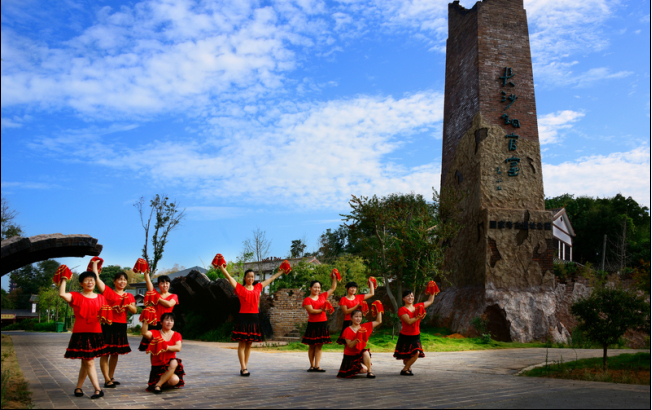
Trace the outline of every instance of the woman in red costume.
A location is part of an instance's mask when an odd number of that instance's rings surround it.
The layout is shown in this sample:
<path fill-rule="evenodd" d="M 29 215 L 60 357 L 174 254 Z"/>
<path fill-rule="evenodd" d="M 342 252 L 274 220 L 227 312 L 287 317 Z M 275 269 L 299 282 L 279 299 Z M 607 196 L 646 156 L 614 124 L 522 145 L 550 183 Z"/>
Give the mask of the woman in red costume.
<path fill-rule="evenodd" d="M 263 341 L 259 318 L 259 304 L 260 296 L 263 290 L 284 273 L 281 269 L 274 275 L 265 281 L 255 284 L 255 274 L 253 270 L 247 270 L 244 275 L 243 284 L 237 283 L 230 275 L 224 266 L 219 266 L 219 268 L 233 287 L 240 301 L 240 310 L 237 324 L 234 328 L 232 335 L 232 340 L 238 342 L 238 356 L 241 366 L 240 375 L 244 377 L 251 376 L 247 368 L 250 354 L 251 344 L 254 342 L 259 342 Z"/>
<path fill-rule="evenodd" d="M 393 356 L 398 360 L 402 360 L 404 364 L 404 368 L 399 374 L 405 376 L 413 376 L 411 366 L 420 358 L 425 357 L 421 343 L 420 336 L 420 322 L 426 316 L 425 311 L 434 301 L 435 293 L 431 294 L 426 302 L 414 305 L 414 293 L 409 290 L 403 292 L 404 306 L 399 309 L 398 315 L 402 322 L 402 327 Z"/>
<path fill-rule="evenodd" d="M 113 283 L 116 291 L 105 285 L 98 275 L 97 284 L 98 290 L 102 293 L 106 300 L 108 305 L 112 308 L 112 324 L 102 324 L 102 330 L 105 342 L 109 351 L 109 355 L 101 357 L 100 362 L 100 367 L 105 379 L 104 387 L 109 388 L 114 388 L 121 383 L 115 381 L 114 376 L 118 361 L 119 355 L 124 355 L 130 353 L 131 349 L 129 345 L 127 333 L 127 310 L 133 314 L 137 313 L 134 296 L 126 292 L 125 289 L 128 284 L 128 278 L 126 273 L 122 271 L 115 274 Z"/>
<path fill-rule="evenodd" d="M 161 394 L 164 389 L 180 388 L 185 385 L 183 378 L 185 374 L 181 359 L 176 359 L 176 353 L 181 351 L 182 345 L 182 339 L 181 334 L 172 330 L 174 324 L 175 318 L 173 313 L 168 312 L 163 314 L 161 318 L 162 330 L 149 330 L 147 322 L 143 322 L 141 333 L 145 339 L 149 341 L 147 352 L 152 354 L 152 366 L 148 383 L 147 391 L 157 394 Z"/>
<path fill-rule="evenodd" d="M 79 282 L 82 288 L 82 292 L 66 292 L 66 277 L 61 278 L 61 282 L 59 286 L 59 296 L 73 308 L 75 319 L 72 336 L 64 357 L 70 359 L 81 359 L 81 365 L 77 385 L 74 393 L 74 397 L 84 397 L 82 386 L 87 376 L 93 385 L 94 393 L 90 399 L 97 399 L 103 397 L 104 393 L 100 387 L 94 359 L 107 355 L 109 351 L 105 344 L 102 332 L 102 328 L 98 316 L 102 306 L 106 305 L 105 297 L 94 293 L 96 282 L 98 260 L 92 262 L 94 272 L 86 271 L 79 276 Z"/>
<path fill-rule="evenodd" d="M 367 378 L 374 378 L 376 377 L 371 371 L 372 364 L 370 350 L 365 348 L 374 328 L 382 324 L 382 312 L 377 313 L 376 321 L 362 324 L 363 314 L 361 310 L 356 310 L 351 314 L 352 324 L 344 330 L 345 347 L 343 360 L 337 378 L 351 378 L 358 374 L 367 374 Z"/>
<path fill-rule="evenodd" d="M 342 345 L 346 344 L 342 335 L 344 330 L 351 325 L 351 312 L 360 308 L 363 301 L 375 296 L 375 290 L 374 286 L 370 286 L 370 293 L 366 294 L 356 295 L 358 288 L 357 282 L 350 282 L 346 284 L 347 293 L 346 296 L 342 297 L 339 302 L 339 306 L 345 315 L 342 330 L 337 342 L 338 344 Z"/>
<path fill-rule="evenodd" d="M 331 344 L 331 339 L 327 323 L 327 318 L 325 308 L 328 299 L 336 289 L 338 283 L 337 279 L 333 274 L 332 281 L 332 286 L 328 291 L 321 293 L 321 283 L 318 281 L 312 281 L 310 285 L 310 296 L 305 298 L 302 305 L 309 314 L 308 325 L 301 343 L 309 346 L 308 356 L 310 363 L 310 368 L 307 372 L 326 372 L 320 366 L 323 344 Z"/>
<path fill-rule="evenodd" d="M 159 323 L 163 314 L 172 312 L 175 306 L 179 304 L 178 295 L 169 293 L 170 285 L 170 277 L 164 275 L 157 278 L 158 288 L 159 286 L 158 299 L 156 307 L 157 319 Z M 155 291 L 154 286 L 151 280 L 149 273 L 145 272 L 145 276 L 147 287 L 147 291 L 150 292 Z M 140 343 L 139 347 L 139 351 L 146 351 L 148 346 L 148 341 L 143 338 Z M 159 330 L 162 328 L 160 323 L 149 327 L 153 330 Z"/>

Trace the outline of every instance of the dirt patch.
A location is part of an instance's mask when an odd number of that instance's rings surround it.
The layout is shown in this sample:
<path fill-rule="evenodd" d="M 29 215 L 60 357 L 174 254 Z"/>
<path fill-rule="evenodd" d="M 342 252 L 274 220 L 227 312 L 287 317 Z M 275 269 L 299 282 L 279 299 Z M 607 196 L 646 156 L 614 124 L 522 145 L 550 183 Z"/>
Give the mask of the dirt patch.
<path fill-rule="evenodd" d="M 467 338 L 458 333 L 455 333 L 448 336 L 444 336 L 444 338 L 453 339 L 465 339 Z"/>
<path fill-rule="evenodd" d="M 651 380 L 650 371 L 648 370 L 608 370 L 605 374 L 601 369 L 595 368 L 584 368 L 580 369 L 575 369 L 568 371 L 553 373 L 545 377 L 561 379 L 566 379 L 590 381 L 627 384 L 650 385 Z"/>
<path fill-rule="evenodd" d="M 1 339 L 2 365 L 1 363 L 3 393 L 2 394 L 3 398 L 2 409 L 18 409 L 31 408 L 31 395 L 28 384 L 24 379 L 15 354 L 11 337 L 6 335 L 2 335 Z"/>

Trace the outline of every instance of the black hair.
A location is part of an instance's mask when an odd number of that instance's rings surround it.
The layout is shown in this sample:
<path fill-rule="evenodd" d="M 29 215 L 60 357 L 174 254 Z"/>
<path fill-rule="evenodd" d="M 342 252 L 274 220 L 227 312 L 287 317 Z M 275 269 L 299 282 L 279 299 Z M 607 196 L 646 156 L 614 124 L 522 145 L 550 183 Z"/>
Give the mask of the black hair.
<path fill-rule="evenodd" d="M 361 309 L 357 309 L 355 310 L 351 313 L 351 317 L 352 317 L 358 313 L 360 313 L 363 317 L 364 319 L 364 314 Z"/>
<path fill-rule="evenodd" d="M 125 280 L 129 281 L 128 275 L 124 271 L 120 271 L 114 275 L 113 281 L 115 281 L 119 279 L 120 277 L 124 277 L 125 279 Z"/>
<path fill-rule="evenodd" d="M 404 298 L 414 293 L 412 290 L 405 290 L 402 295 L 402 298 Z"/>
<path fill-rule="evenodd" d="M 97 278 L 93 271 L 86 271 L 80 274 L 78 279 L 80 284 L 84 283 L 83 282 L 86 278 L 91 277 L 96 281 L 97 281 Z"/>
<path fill-rule="evenodd" d="M 310 286 L 308 287 L 312 288 L 315 284 L 319 283 L 321 288 L 322 285 L 321 282 L 317 280 L 314 280 L 310 282 Z"/>
<path fill-rule="evenodd" d="M 170 276 L 164 275 L 157 277 L 157 283 L 159 284 L 163 282 L 167 282 L 170 283 L 171 281 L 169 277 Z"/>
<path fill-rule="evenodd" d="M 250 269 L 247 269 L 244 274 L 243 281 L 243 286 L 247 285 L 246 284 L 246 279 L 249 272 L 250 274 L 250 272 L 254 274 L 254 285 L 253 283 L 254 287 L 256 283 L 255 278 L 255 274 L 254 270 Z"/>
<path fill-rule="evenodd" d="M 168 318 L 170 318 L 174 321 L 175 321 L 175 317 L 174 313 L 170 312 L 166 313 L 164 313 L 161 317 L 160 321 L 162 322 Z"/>
<path fill-rule="evenodd" d="M 347 290 L 351 287 L 354 287 L 359 288 L 358 284 L 355 282 L 348 282 L 345 287 Z"/>

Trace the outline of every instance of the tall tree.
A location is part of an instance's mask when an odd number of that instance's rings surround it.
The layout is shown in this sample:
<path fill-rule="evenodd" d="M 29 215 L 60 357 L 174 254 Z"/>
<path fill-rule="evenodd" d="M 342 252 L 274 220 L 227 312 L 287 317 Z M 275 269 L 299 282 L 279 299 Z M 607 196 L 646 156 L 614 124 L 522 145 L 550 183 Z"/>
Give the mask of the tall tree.
<path fill-rule="evenodd" d="M 303 240 L 299 239 L 297 240 L 293 240 L 292 243 L 290 251 L 291 253 L 291 257 L 294 258 L 298 258 L 302 257 L 307 246 L 304 242 Z"/>
<path fill-rule="evenodd" d="M 252 253 L 254 258 L 256 259 L 259 277 L 261 281 L 265 281 L 265 274 L 263 270 L 264 259 L 266 259 L 269 255 L 269 251 L 272 241 L 266 238 L 266 232 L 261 230 L 260 228 L 256 228 L 252 233 L 252 237 L 244 241 L 244 253 Z"/>
<path fill-rule="evenodd" d="M 14 223 L 15 219 L 18 214 L 17 211 L 11 209 L 7 200 L 3 196 L 1 199 L 1 225 L 0 232 L 1 240 L 3 240 L 16 236 L 22 235 L 22 228 L 18 225 Z"/>
<path fill-rule="evenodd" d="M 172 231 L 178 227 L 185 216 L 185 209 L 181 210 L 177 202 L 170 202 L 167 196 L 157 194 L 153 199 L 149 201 L 149 210 L 146 209 L 146 202 L 143 196 L 134 206 L 138 210 L 140 217 L 142 226 L 145 232 L 145 243 L 142 252 L 143 258 L 147 260 L 149 265 L 151 274 L 155 274 L 157 269 L 158 262 L 162 259 L 165 247 L 169 240 L 169 236 Z M 150 251 L 150 230 L 152 230 L 151 239 L 151 254 Z"/>
<path fill-rule="evenodd" d="M 331 263 L 341 256 L 347 253 L 349 244 L 349 229 L 345 226 L 341 226 L 335 230 L 327 229 L 320 237 L 318 241 L 319 249 L 318 255 L 320 260 L 326 263 Z"/>

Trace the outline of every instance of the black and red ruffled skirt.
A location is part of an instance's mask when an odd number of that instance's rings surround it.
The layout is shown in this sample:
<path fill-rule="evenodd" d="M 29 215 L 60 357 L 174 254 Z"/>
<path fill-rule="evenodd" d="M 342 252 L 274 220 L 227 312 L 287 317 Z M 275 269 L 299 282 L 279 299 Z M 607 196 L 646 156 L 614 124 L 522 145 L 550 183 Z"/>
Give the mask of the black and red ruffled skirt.
<path fill-rule="evenodd" d="M 369 349 L 365 349 L 356 355 L 344 355 L 340 369 L 337 375 L 337 378 L 351 378 L 355 376 L 361 372 L 363 364 L 363 356 L 365 352 L 369 352 L 370 358 L 371 354 Z"/>
<path fill-rule="evenodd" d="M 344 331 L 347 327 L 351 326 L 352 322 L 353 321 L 348 320 L 344 320 L 342 330 L 338 338 L 336 343 L 340 345 L 345 345 L 346 343 L 345 339 L 342 336 L 344 332 Z"/>
<path fill-rule="evenodd" d="M 240 313 L 236 324 L 233 330 L 231 339 L 232 341 L 252 343 L 255 342 L 262 342 L 263 340 L 262 328 L 261 328 L 258 314 L 248 314 Z"/>
<path fill-rule="evenodd" d="M 425 356 L 420 339 L 420 335 L 411 336 L 400 334 L 397 343 L 393 357 L 394 357 L 398 360 L 403 360 L 410 359 L 418 352 L 420 358 L 424 358 Z"/>
<path fill-rule="evenodd" d="M 147 348 L 150 344 L 150 340 L 149 340 L 144 337 L 142 337 L 140 342 L 139 345 L 138 350 L 142 352 L 146 352 Z M 153 330 L 157 330 L 160 331 L 162 328 L 162 326 L 159 322 L 157 325 L 149 326 L 148 325 L 148 329 L 149 331 Z"/>
<path fill-rule="evenodd" d="M 105 343 L 104 338 L 102 333 L 73 333 L 69 342 L 64 358 L 71 359 L 76 359 L 89 360 L 104 356 L 109 354 L 109 350 Z"/>
<path fill-rule="evenodd" d="M 178 363 L 174 373 L 179 379 L 179 383 L 172 387 L 167 386 L 167 384 L 161 387 L 162 390 L 169 388 L 173 388 L 175 389 L 183 387 L 185 384 L 183 377 L 185 374 L 181 359 L 175 359 L 170 359 L 166 365 L 162 366 L 152 366 L 148 383 L 148 386 L 146 390 L 150 392 L 154 391 L 156 385 L 160 380 L 163 374 L 165 374 L 168 370 L 170 363 L 174 360 Z"/>
<path fill-rule="evenodd" d="M 311 346 L 316 345 L 331 344 L 332 343 L 330 334 L 328 328 L 327 321 L 321 322 L 309 322 L 301 343 L 307 345 Z"/>
<path fill-rule="evenodd" d="M 132 351 L 128 342 L 127 329 L 127 323 L 114 323 L 110 325 L 102 325 L 102 331 L 105 343 L 108 349 L 110 355 L 124 355 L 129 353 Z"/>

